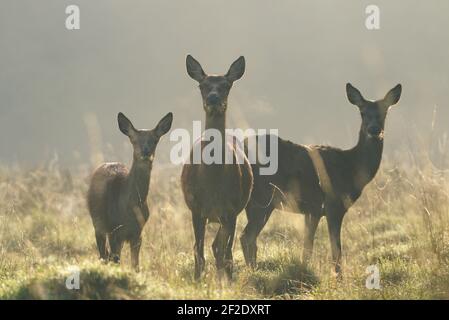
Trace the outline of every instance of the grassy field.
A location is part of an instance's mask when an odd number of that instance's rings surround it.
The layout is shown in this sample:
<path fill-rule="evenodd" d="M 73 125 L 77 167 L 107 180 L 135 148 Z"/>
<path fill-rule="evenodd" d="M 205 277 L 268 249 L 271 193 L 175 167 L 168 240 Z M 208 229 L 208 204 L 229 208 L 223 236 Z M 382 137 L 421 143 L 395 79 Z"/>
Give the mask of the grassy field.
<path fill-rule="evenodd" d="M 344 279 L 337 283 L 331 269 L 329 243 L 325 218 L 320 222 L 312 264 L 307 267 L 300 263 L 303 243 L 303 216 L 285 212 L 275 212 L 259 238 L 259 262 L 257 270 L 251 270 L 245 266 L 239 241 L 235 242 L 234 250 L 235 270 L 233 283 L 220 283 L 217 278 L 210 246 L 217 229 L 213 224 L 208 226 L 206 246 L 206 274 L 201 282 L 193 282 L 193 235 L 190 214 L 183 200 L 179 183 L 180 168 L 161 170 L 156 164 L 152 176 L 150 200 L 151 216 L 144 230 L 140 273 L 131 271 L 128 247 L 125 247 L 122 266 L 105 265 L 98 261 L 93 229 L 85 204 L 87 173 L 69 173 L 53 165 L 30 171 L 12 167 L 0 167 L 0 299 L 203 299 L 248 299 L 261 298 L 296 299 L 449 299 L 449 192 L 448 173 L 439 172 L 428 163 L 411 166 L 397 166 L 397 162 L 384 160 L 380 171 L 359 200 L 346 215 L 342 230 Z M 379 268 L 381 289 L 371 291 L 365 287 L 366 267 L 376 264 Z M 68 290 L 65 286 L 66 277 L 74 265 L 80 269 L 80 290 Z M 237 236 L 246 222 L 244 211 L 239 217 Z"/>

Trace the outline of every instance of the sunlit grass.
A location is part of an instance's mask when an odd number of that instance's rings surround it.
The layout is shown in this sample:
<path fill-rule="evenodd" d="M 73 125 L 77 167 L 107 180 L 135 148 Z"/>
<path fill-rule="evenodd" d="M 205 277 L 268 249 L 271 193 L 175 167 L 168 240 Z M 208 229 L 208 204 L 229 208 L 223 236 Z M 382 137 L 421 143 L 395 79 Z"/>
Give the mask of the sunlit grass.
<path fill-rule="evenodd" d="M 388 163 L 384 163 L 374 182 L 369 185 L 361 198 L 346 215 L 342 230 L 344 280 L 337 281 L 332 271 L 326 221 L 322 219 L 317 233 L 312 264 L 306 267 L 301 261 L 303 228 L 303 216 L 276 211 L 259 238 L 258 269 L 252 270 L 245 265 L 238 237 L 234 247 L 234 282 L 222 283 L 217 278 L 212 252 L 210 247 L 218 226 L 210 225 L 207 229 L 206 252 L 207 265 L 203 279 L 199 282 L 193 281 L 193 235 L 190 214 L 186 207 L 180 190 L 178 169 L 153 171 L 150 199 L 151 216 L 144 230 L 140 272 L 136 273 L 130 269 L 129 247 L 125 247 L 121 267 L 99 262 L 91 221 L 86 209 L 84 196 L 87 187 L 85 174 L 69 174 L 54 167 L 30 171 L 11 168 L 0 168 L 0 299 L 238 299 L 272 298 L 280 299 L 449 299 L 449 186 L 446 174 L 429 170 L 390 168 Z M 365 287 L 366 268 L 374 263 L 380 268 L 381 290 L 370 290 Z M 68 290 L 64 285 L 71 266 L 77 266 L 80 271 L 80 290 Z M 243 212 L 239 217 L 238 236 L 247 220 Z"/>

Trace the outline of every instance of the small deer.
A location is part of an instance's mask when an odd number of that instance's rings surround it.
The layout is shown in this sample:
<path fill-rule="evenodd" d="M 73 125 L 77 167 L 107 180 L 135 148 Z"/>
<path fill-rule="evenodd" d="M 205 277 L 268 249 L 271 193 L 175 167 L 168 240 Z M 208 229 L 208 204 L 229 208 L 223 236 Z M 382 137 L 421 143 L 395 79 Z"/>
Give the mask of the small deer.
<path fill-rule="evenodd" d="M 343 150 L 327 146 L 308 146 L 300 145 L 278 138 L 278 171 L 273 175 L 258 175 L 257 164 L 253 166 L 254 178 L 254 188 L 249 202 L 246 208 L 248 222 L 241 236 L 241 243 L 246 263 L 251 267 L 256 267 L 257 243 L 257 238 L 275 208 L 305 214 L 305 240 L 303 256 L 304 263 L 308 261 L 312 253 L 315 233 L 321 217 L 326 216 L 334 266 L 336 274 L 341 276 L 341 247 L 340 234 L 343 218 L 348 209 L 360 196 L 364 188 L 374 177 L 380 165 L 382 155 L 385 119 L 390 106 L 395 105 L 400 99 L 402 88 L 398 85 L 388 92 L 383 99 L 375 101 L 367 101 L 358 90 L 348 83 L 346 86 L 347 96 L 350 102 L 359 108 L 362 120 L 358 143 L 353 149 Z"/>
<path fill-rule="evenodd" d="M 181 178 L 183 194 L 187 205 L 191 211 L 195 240 L 194 250 L 195 266 L 195 279 L 199 279 L 204 268 L 205 263 L 204 254 L 204 245 L 205 229 L 207 222 L 219 223 L 220 227 L 212 246 L 218 272 L 220 278 L 224 270 L 228 279 L 232 278 L 233 261 L 232 252 L 237 216 L 245 207 L 249 199 L 253 181 L 251 167 L 242 149 L 236 144 L 227 142 L 225 134 L 227 102 L 229 92 L 234 82 L 242 77 L 245 69 L 245 61 L 243 56 L 237 59 L 231 66 L 226 75 L 206 75 L 201 66 L 192 56 L 188 55 L 186 59 L 187 72 L 194 80 L 198 81 L 203 101 L 203 107 L 206 114 L 205 130 L 213 129 L 218 130 L 221 135 L 222 155 L 229 151 L 233 157 L 233 164 L 226 164 L 224 160 L 220 163 L 205 164 L 202 160 L 200 164 L 186 163 L 183 168 Z M 208 141 L 200 141 L 202 149 L 208 145 Z M 190 159 L 193 160 L 193 148 Z M 244 161 L 236 161 L 239 157 Z"/>
<path fill-rule="evenodd" d="M 118 113 L 118 125 L 122 133 L 128 136 L 133 147 L 133 161 L 130 171 L 121 163 L 104 163 L 95 170 L 92 176 L 87 198 L 89 212 L 93 223 L 98 250 L 100 255 L 100 259 L 119 263 L 122 249 L 125 242 L 130 243 L 131 262 L 134 269 L 139 270 L 139 255 L 141 244 L 141 236 L 142 230 L 150 214 L 147 203 L 152 165 L 157 144 L 162 136 L 170 130 L 173 118 L 172 113 L 168 113 L 153 130 L 136 130 L 130 120 L 124 114 Z M 109 251 L 106 244 L 108 239 L 109 245 Z"/>

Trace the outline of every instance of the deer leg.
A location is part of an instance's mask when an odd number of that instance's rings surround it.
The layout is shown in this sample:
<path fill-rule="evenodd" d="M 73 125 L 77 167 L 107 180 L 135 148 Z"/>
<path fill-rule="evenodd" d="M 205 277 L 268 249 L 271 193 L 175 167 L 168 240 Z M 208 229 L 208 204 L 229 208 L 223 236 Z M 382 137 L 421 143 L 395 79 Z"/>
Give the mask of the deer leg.
<path fill-rule="evenodd" d="M 225 269 L 228 279 L 232 279 L 233 265 L 233 251 L 232 253 L 233 248 L 234 236 L 235 238 L 236 221 L 237 217 L 233 218 L 233 220 L 232 218 L 227 227 L 228 232 L 227 235 L 226 245 L 225 260 Z"/>
<path fill-rule="evenodd" d="M 213 253 L 215 258 L 216 266 L 218 272 L 220 277 L 222 272 L 224 268 L 224 262 L 226 246 L 226 241 L 227 235 L 226 228 L 224 224 L 220 224 L 220 227 L 214 240 L 212 246 Z"/>
<path fill-rule="evenodd" d="M 330 204 L 332 205 L 325 206 L 328 229 L 331 245 L 332 257 L 337 278 L 341 278 L 341 238 L 340 240 L 341 227 L 345 211 L 343 205 L 334 204 Z"/>
<path fill-rule="evenodd" d="M 194 276 L 195 280 L 199 279 L 204 269 L 205 264 L 204 251 L 204 240 L 205 234 L 206 218 L 201 217 L 199 214 L 192 214 L 192 218 L 194 231 L 195 241 L 194 249 L 195 267 L 195 272 Z"/>
<path fill-rule="evenodd" d="M 242 248 L 244 255 L 245 260 L 247 265 L 253 268 L 257 267 L 256 266 L 257 254 L 257 238 L 263 228 L 266 224 L 271 215 L 274 208 L 270 207 L 264 208 L 257 208 L 254 206 L 247 206 L 246 211 L 248 221 L 246 226 L 242 233 L 240 239 Z"/>
<path fill-rule="evenodd" d="M 123 246 L 123 242 L 121 238 L 119 237 L 118 232 L 113 232 L 109 235 L 109 239 L 110 247 L 111 251 L 109 256 L 109 260 L 113 262 L 118 264 L 120 263 L 121 251 Z"/>
<path fill-rule="evenodd" d="M 234 236 L 235 232 L 236 218 L 235 216 L 228 221 L 222 221 L 221 223 L 215 239 L 212 245 L 214 256 L 216 261 L 216 265 L 219 277 L 221 278 L 224 270 L 228 279 L 231 280 L 232 276 L 232 249 Z M 231 260 L 227 259 L 230 255 Z"/>
<path fill-rule="evenodd" d="M 139 271 L 139 257 L 142 240 L 140 236 L 139 237 L 130 241 L 131 261 L 132 266 L 135 271 Z"/>
<path fill-rule="evenodd" d="M 99 251 L 100 259 L 106 261 L 108 258 L 108 252 L 106 246 L 106 234 L 102 233 L 98 231 L 95 231 L 95 234 L 98 251 Z"/>
<path fill-rule="evenodd" d="M 305 263 L 309 263 L 313 251 L 314 237 L 317 229 L 321 216 L 314 215 L 309 213 L 305 215 L 305 232 L 304 241 L 303 262 Z"/>

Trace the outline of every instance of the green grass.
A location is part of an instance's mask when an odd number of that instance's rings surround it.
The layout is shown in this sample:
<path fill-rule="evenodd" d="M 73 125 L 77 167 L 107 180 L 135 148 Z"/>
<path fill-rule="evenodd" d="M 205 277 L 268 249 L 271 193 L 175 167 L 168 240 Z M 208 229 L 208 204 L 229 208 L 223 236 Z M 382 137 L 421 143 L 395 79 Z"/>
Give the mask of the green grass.
<path fill-rule="evenodd" d="M 224 283 L 218 280 L 210 247 L 217 228 L 214 224 L 207 227 L 206 254 L 207 263 L 204 278 L 198 282 L 193 281 L 193 235 L 190 214 L 183 201 L 179 183 L 179 170 L 158 170 L 156 165 L 153 172 L 150 199 L 151 215 L 144 231 L 141 255 L 141 271 L 137 273 L 131 270 L 128 246 L 124 248 L 122 266 L 101 263 L 98 259 L 92 225 L 86 209 L 84 196 L 87 188 L 86 174 L 74 174 L 71 178 L 56 168 L 27 171 L 14 168 L 0 168 L 0 299 L 239 299 L 449 299 L 449 184 L 446 176 L 427 168 L 423 172 L 415 168 L 389 170 L 389 165 L 384 163 L 374 182 L 369 185 L 361 198 L 347 213 L 342 229 L 344 280 L 337 281 L 332 271 L 326 221 L 322 220 L 317 232 L 314 253 L 311 265 L 305 266 L 300 259 L 303 243 L 303 216 L 285 212 L 275 212 L 259 238 L 258 268 L 253 271 L 245 266 L 239 240 L 234 245 L 234 282 Z M 381 290 L 370 290 L 365 287 L 366 268 L 375 263 L 380 269 Z M 68 290 L 64 285 L 73 265 L 80 269 L 80 290 Z M 239 217 L 237 236 L 241 233 L 247 218 L 243 212 Z"/>

